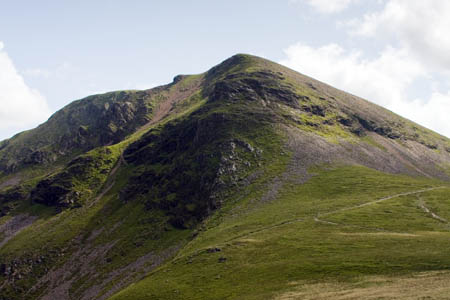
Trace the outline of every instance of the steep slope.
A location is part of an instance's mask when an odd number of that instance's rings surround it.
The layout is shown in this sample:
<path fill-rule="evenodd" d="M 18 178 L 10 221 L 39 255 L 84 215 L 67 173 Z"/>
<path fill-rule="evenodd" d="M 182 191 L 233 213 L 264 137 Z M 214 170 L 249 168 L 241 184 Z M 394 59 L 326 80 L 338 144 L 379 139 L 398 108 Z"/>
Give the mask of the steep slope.
<path fill-rule="evenodd" d="M 450 175 L 450 140 L 369 102 L 338 90 L 269 61 L 248 55 L 235 55 L 202 75 L 176 77 L 172 84 L 147 91 L 119 92 L 90 97 L 70 105 L 54 115 L 46 124 L 1 143 L 0 239 L 0 299 L 106 299 L 121 290 L 114 299 L 256 299 L 276 297 L 288 299 L 301 295 L 304 283 L 317 284 L 335 280 L 351 280 L 362 275 L 388 276 L 448 268 L 450 261 L 441 250 L 448 245 L 448 183 Z"/>
<path fill-rule="evenodd" d="M 198 89 L 201 79 L 194 76 L 189 79 L 183 76 L 177 76 L 171 84 L 144 91 L 120 91 L 91 96 L 84 99 L 73 102 L 51 116 L 49 120 L 35 129 L 23 132 L 11 138 L 0 143 L 0 172 L 4 175 L 16 172 L 29 166 L 50 166 L 61 161 L 66 162 L 75 156 L 100 146 L 115 144 L 121 141 L 141 127 L 147 124 L 152 120 L 157 121 L 166 116 L 172 104 L 189 96 Z"/>

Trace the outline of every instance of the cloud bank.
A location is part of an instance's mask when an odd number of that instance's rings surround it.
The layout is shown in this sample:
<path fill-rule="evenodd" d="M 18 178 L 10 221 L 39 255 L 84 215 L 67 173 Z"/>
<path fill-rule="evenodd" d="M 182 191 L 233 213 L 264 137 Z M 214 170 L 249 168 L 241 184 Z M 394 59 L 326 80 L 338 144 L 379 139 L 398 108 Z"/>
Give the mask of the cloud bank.
<path fill-rule="evenodd" d="M 352 20 L 348 24 L 353 34 L 365 37 L 382 39 L 399 44 L 403 47 L 407 48 L 413 53 L 417 55 L 420 60 L 432 63 L 434 67 L 450 69 L 450 36 L 448 33 L 450 26 L 450 1 L 436 0 L 417 1 L 405 0 L 388 0 L 381 11 L 368 13 L 361 18 Z"/>
<path fill-rule="evenodd" d="M 31 128 L 44 121 L 50 116 L 50 111 L 45 98 L 36 91 L 27 86 L 22 77 L 17 71 L 11 59 L 4 49 L 4 45 L 0 41 L 0 131 L 0 140 L 8 137 L 15 132 Z"/>

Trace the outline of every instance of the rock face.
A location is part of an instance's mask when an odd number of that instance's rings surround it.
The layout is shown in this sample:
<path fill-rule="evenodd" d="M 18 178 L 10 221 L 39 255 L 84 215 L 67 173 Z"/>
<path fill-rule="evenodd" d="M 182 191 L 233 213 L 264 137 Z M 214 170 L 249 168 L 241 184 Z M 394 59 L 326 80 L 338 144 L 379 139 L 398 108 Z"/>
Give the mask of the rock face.
<path fill-rule="evenodd" d="M 174 226 L 180 228 L 192 227 L 221 205 L 219 194 L 224 192 L 238 183 L 238 167 L 248 168 L 258 157 L 253 146 L 244 141 L 233 139 L 231 130 L 235 126 L 253 126 L 252 131 L 260 128 L 259 124 L 254 124 L 232 119 L 228 115 L 212 113 L 206 118 L 202 118 L 207 111 L 203 111 L 179 123 L 164 128 L 162 132 L 151 131 L 125 151 L 125 159 L 130 164 L 147 166 L 135 174 L 121 192 L 121 198 L 125 203 L 137 198 L 145 199 L 147 210 L 159 209 L 165 212 L 170 218 L 169 222 Z M 244 152 L 252 155 L 239 155 Z M 212 105 L 208 110 L 215 110 Z"/>
<path fill-rule="evenodd" d="M 213 92 L 210 98 L 210 101 L 226 100 L 234 100 L 245 99 L 248 101 L 258 101 L 256 100 L 280 102 L 298 109 L 300 96 L 294 93 L 291 86 L 281 83 L 283 78 L 281 75 L 272 72 L 264 71 L 260 72 L 253 72 L 250 77 L 248 73 L 243 73 L 231 74 L 227 76 L 222 80 L 215 84 Z"/>
<path fill-rule="evenodd" d="M 96 147 L 118 143 L 129 134 L 149 121 L 149 115 L 152 111 L 151 102 L 152 94 L 146 91 L 134 92 L 128 92 L 122 91 L 93 96 L 75 102 L 57 112 L 45 123 L 33 130 L 22 133 L 8 140 L 2 142 L 0 146 L 0 172 L 8 174 L 24 167 L 56 163 L 58 159 L 69 158 L 77 153 L 88 151 Z"/>
<path fill-rule="evenodd" d="M 31 198 L 33 202 L 38 203 L 49 205 L 67 205 L 74 202 L 74 196 L 76 195 L 71 195 L 71 190 L 73 186 L 70 181 L 64 182 L 61 184 L 56 184 L 58 183 L 57 179 L 52 180 L 50 179 L 46 179 L 39 182 L 36 187 L 31 193 Z"/>
<path fill-rule="evenodd" d="M 60 208 L 77 207 L 81 206 L 82 199 L 89 195 L 91 190 L 98 190 L 106 177 L 111 170 L 116 160 L 113 158 L 111 151 L 106 148 L 101 148 L 94 153 L 89 153 L 78 157 L 71 161 L 65 169 L 38 182 L 36 186 L 30 193 L 30 198 L 32 202 Z"/>
<path fill-rule="evenodd" d="M 10 211 L 14 209 L 19 203 L 23 202 L 27 199 L 28 193 L 27 189 L 25 187 L 18 185 L 20 186 L 15 186 L 4 191 L 0 192 L 0 217 L 2 217 L 8 215 Z"/>

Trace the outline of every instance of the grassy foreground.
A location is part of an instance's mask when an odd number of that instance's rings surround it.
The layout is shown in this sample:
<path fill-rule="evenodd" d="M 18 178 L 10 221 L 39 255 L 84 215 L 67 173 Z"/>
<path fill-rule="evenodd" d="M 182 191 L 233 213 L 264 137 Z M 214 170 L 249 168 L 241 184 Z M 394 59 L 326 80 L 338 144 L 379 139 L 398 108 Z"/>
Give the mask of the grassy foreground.
<path fill-rule="evenodd" d="M 229 211 L 218 224 L 211 218 L 207 224 L 212 224 L 203 231 L 180 252 L 175 259 L 156 270 L 146 278 L 115 295 L 112 299 L 304 299 L 327 298 L 331 295 L 345 299 L 355 298 L 345 296 L 357 291 L 368 297 L 379 292 L 389 296 L 391 291 L 397 287 L 401 290 L 405 284 L 412 289 L 404 298 L 412 297 L 416 288 L 424 297 L 428 295 L 422 284 L 411 284 L 423 275 L 428 281 L 449 279 L 448 272 L 437 272 L 450 269 L 450 257 L 445 251 L 450 245 L 448 184 L 433 180 L 396 175 L 390 175 L 359 166 L 326 168 L 315 170 L 316 175 L 305 184 L 299 185 L 293 180 L 284 183 L 275 200 L 263 203 L 254 198 L 242 209 L 236 208 Z M 428 289 L 431 296 L 436 294 L 436 289 Z"/>

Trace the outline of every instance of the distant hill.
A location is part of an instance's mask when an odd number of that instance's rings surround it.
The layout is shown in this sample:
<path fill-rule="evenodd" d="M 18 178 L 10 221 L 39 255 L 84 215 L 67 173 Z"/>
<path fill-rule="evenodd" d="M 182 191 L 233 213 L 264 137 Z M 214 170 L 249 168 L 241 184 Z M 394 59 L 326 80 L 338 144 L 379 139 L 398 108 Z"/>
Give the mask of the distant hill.
<path fill-rule="evenodd" d="M 450 294 L 450 258 L 445 251 L 450 245 L 450 140 L 379 106 L 264 59 L 239 53 L 200 75 L 177 75 L 172 83 L 149 90 L 112 92 L 75 101 L 54 114 L 46 123 L 0 143 L 0 299 L 179 299 L 359 299 L 434 297 Z"/>

